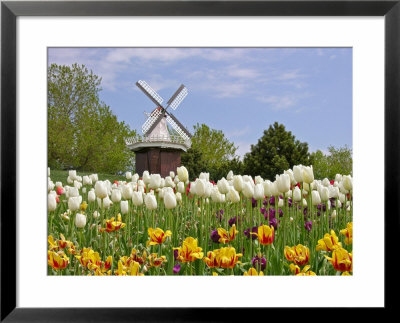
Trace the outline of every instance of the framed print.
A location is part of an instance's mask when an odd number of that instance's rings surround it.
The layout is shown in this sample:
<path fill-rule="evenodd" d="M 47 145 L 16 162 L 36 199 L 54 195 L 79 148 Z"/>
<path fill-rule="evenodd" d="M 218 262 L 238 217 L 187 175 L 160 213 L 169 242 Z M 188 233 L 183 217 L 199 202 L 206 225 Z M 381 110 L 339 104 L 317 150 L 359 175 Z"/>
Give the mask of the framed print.
<path fill-rule="evenodd" d="M 65 1 L 3 1 L 1 7 L 1 140 L 1 320 L 8 321 L 126 321 L 133 317 L 140 321 L 198 320 L 202 319 L 225 320 L 242 309 L 329 307 L 391 308 L 389 292 L 396 277 L 389 259 L 392 238 L 398 234 L 399 156 L 400 1 Z M 307 160 L 294 164 L 270 155 L 278 166 L 269 173 L 250 173 L 260 163 L 256 153 L 257 139 L 281 128 L 277 124 L 261 132 L 283 115 L 297 132 L 307 128 L 310 146 L 320 138 L 331 138 L 326 146 L 343 136 L 353 150 L 349 175 L 337 177 L 305 167 Z M 212 169 L 196 168 L 203 155 L 193 153 L 193 132 L 208 131 L 207 123 L 229 134 L 228 139 L 208 139 L 206 147 L 217 141 L 218 148 L 259 128 L 259 137 L 239 141 L 240 164 L 247 158 L 247 168 L 235 168 L 234 173 L 249 174 L 239 178 L 215 163 Z M 83 119 L 73 113 L 74 123 L 60 117 L 51 109 L 71 88 L 79 88 L 82 77 L 92 82 L 91 102 Z M 313 162 L 338 152 L 333 148 L 325 153 L 317 146 L 311 154 Z M 107 105 L 111 103 L 120 118 L 129 124 L 115 122 Z M 76 142 L 93 152 L 82 157 L 77 153 Z M 207 96 L 219 103 L 221 111 L 208 108 Z M 102 139 L 111 132 L 116 136 L 111 146 Z M 118 149 L 120 133 L 131 138 Z M 80 76 L 66 85 L 65 78 L 74 74 Z M 100 75 L 104 96 L 98 96 L 100 81 L 95 74 Z M 144 108 L 128 110 L 131 101 Z M 132 133 L 128 126 L 142 130 L 144 134 Z M 102 158 L 93 159 L 94 151 L 101 151 Z M 114 277 L 137 273 L 144 277 Z M 291 277 L 296 274 L 314 275 L 318 277 Z M 329 303 L 322 300 L 329 289 Z M 185 126 L 197 123 L 192 132 Z M 107 122 L 107 132 L 98 125 Z M 179 166 L 187 162 L 189 172 Z M 301 297 L 287 297 L 301 291 Z M 236 167 L 231 158 L 228 168 Z M 303 241 L 312 241 L 309 249 Z M 240 277 L 257 274 L 264 277 Z M 89 139 L 97 143 L 89 147 Z"/>

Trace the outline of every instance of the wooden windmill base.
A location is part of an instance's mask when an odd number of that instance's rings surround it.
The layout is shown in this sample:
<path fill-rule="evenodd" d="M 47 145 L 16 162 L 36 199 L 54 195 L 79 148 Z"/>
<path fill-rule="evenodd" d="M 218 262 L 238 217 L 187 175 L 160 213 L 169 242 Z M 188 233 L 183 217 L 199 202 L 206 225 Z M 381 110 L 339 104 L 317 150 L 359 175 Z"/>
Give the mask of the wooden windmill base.
<path fill-rule="evenodd" d="M 145 148 L 135 151 L 136 161 L 136 172 L 141 176 L 146 169 L 151 174 L 159 174 L 163 177 L 169 176 L 171 171 L 176 172 L 181 163 L 181 154 L 182 150 L 178 149 L 165 148 L 157 147 L 148 147 L 150 148 Z"/>

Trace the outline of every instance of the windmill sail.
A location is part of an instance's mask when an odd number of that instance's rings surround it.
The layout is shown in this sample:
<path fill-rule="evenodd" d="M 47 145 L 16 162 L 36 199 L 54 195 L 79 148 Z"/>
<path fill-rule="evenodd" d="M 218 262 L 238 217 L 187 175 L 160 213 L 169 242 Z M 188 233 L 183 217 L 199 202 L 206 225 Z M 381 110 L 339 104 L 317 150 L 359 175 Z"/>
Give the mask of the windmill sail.
<path fill-rule="evenodd" d="M 163 118 L 164 114 L 161 108 L 157 108 L 151 113 L 149 117 L 142 126 L 142 131 L 144 135 L 146 135 L 151 132 L 160 121 Z"/>
<path fill-rule="evenodd" d="M 191 135 L 181 123 L 170 113 L 166 112 L 167 118 L 166 118 L 168 123 L 172 126 L 175 131 L 186 140 L 189 140 L 191 137 Z"/>
<path fill-rule="evenodd" d="M 169 100 L 167 103 L 167 107 L 171 107 L 174 111 L 178 106 L 188 94 L 187 88 L 182 84 L 174 94 Z"/>
<path fill-rule="evenodd" d="M 159 96 L 157 92 L 150 87 L 145 81 L 141 80 L 140 80 L 135 84 L 156 104 L 157 107 L 162 106 L 162 104 L 163 100 L 161 96 Z"/>

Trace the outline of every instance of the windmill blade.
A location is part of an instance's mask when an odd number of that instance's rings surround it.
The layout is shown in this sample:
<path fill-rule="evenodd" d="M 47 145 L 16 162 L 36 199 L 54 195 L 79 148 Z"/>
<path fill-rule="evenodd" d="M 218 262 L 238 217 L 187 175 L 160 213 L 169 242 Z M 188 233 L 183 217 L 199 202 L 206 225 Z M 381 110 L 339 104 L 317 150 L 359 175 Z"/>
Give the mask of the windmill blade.
<path fill-rule="evenodd" d="M 168 123 L 172 126 L 175 131 L 186 140 L 189 140 L 192 136 L 180 122 L 170 113 L 166 112 L 167 118 L 166 118 Z"/>
<path fill-rule="evenodd" d="M 174 111 L 178 106 L 188 94 L 187 88 L 182 84 L 174 94 L 169 100 L 167 103 L 167 106 L 170 106 Z"/>
<path fill-rule="evenodd" d="M 142 126 L 142 131 L 144 135 L 146 135 L 151 132 L 164 116 L 164 114 L 163 109 L 157 108 L 150 114 L 150 116 L 145 122 Z"/>
<path fill-rule="evenodd" d="M 144 81 L 143 80 L 139 80 L 136 84 L 156 105 L 157 107 L 162 105 L 163 100 L 161 96 L 154 90 Z"/>

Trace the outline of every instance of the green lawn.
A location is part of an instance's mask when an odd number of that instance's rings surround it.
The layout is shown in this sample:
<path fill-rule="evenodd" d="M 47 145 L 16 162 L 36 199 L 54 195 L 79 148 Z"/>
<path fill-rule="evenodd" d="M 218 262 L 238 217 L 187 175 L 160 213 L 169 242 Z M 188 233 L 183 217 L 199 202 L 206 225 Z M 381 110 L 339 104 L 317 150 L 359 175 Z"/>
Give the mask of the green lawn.
<path fill-rule="evenodd" d="M 60 170 L 50 169 L 50 177 L 54 184 L 58 181 L 62 182 L 64 186 L 65 185 L 67 184 L 68 171 L 66 170 Z M 126 180 L 125 174 L 120 176 L 111 174 L 97 173 L 98 175 L 98 179 L 100 180 L 104 180 L 108 179 L 112 183 L 116 180 L 120 181 L 121 180 Z M 81 176 L 88 175 L 92 174 L 97 172 L 78 172 L 77 170 L 77 175 Z"/>

